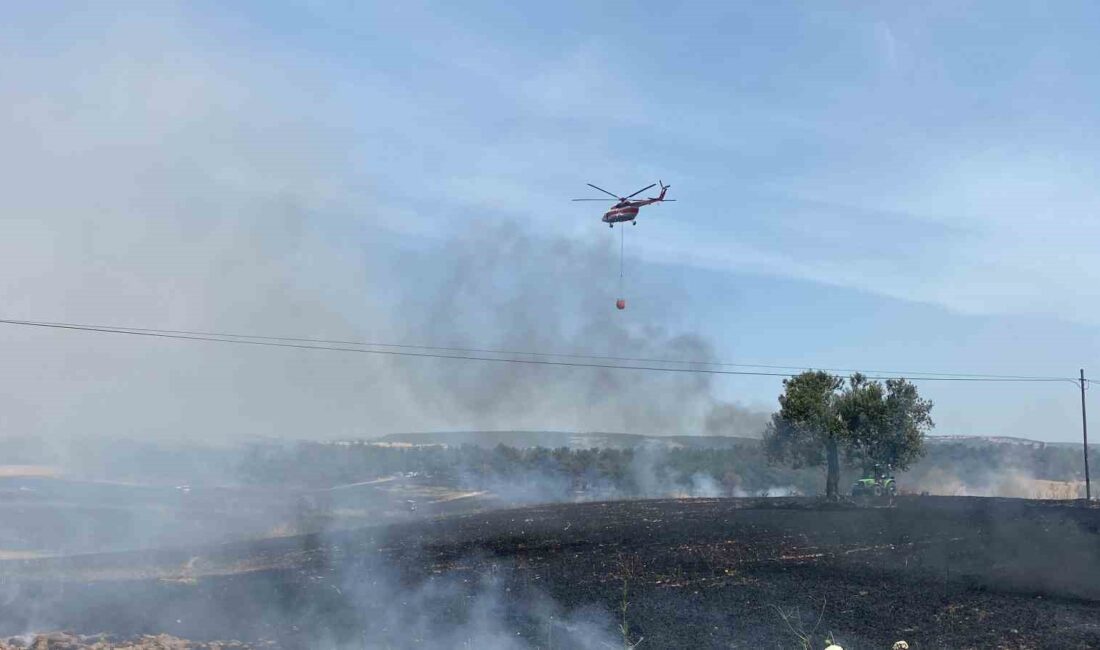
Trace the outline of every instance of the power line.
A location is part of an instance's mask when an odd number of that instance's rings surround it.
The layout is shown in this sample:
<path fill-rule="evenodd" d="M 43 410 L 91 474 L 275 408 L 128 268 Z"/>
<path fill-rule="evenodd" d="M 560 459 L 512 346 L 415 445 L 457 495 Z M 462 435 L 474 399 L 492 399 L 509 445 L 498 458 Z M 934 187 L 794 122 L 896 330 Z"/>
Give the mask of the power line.
<path fill-rule="evenodd" d="M 526 364 L 534 365 L 673 372 L 788 377 L 786 373 L 774 373 L 683 368 L 671 368 L 541 360 L 508 358 L 386 350 L 374 350 L 359 348 L 304 344 L 251 339 L 241 335 L 234 335 L 242 338 L 227 338 L 169 333 L 148 329 L 132 330 L 70 324 L 59 324 L 4 320 L 0 319 L 0 324 L 18 325 L 56 329 L 132 335 L 157 338 L 226 343 L 258 346 L 345 352 L 378 355 Z"/>
<path fill-rule="evenodd" d="M 401 350 L 379 350 L 343 346 L 350 345 L 398 346 L 395 344 L 371 344 L 359 342 L 340 342 L 322 339 L 303 339 L 176 330 L 163 330 L 148 328 L 128 328 L 70 323 L 0 319 L 0 324 L 62 330 L 119 334 L 154 338 L 226 343 L 231 344 L 342 352 L 389 356 L 444 359 L 564 367 L 574 367 L 625 370 L 747 376 L 790 377 L 792 373 L 701 368 L 680 368 L 571 361 L 558 361 L 542 359 L 525 359 L 479 356 L 468 354 L 443 354 L 436 352 L 420 352 Z M 909 376 L 911 381 L 1006 382 L 1026 382 L 1077 381 L 1066 378 L 1013 376 L 962 375 L 919 373 L 931 376 Z M 906 378 L 900 375 L 869 375 L 869 379 L 881 380 Z M 423 349 L 449 351 L 473 351 L 473 349 L 453 348 L 434 348 L 419 345 Z M 483 350 L 482 353 L 509 354 L 535 354 L 550 356 L 545 353 L 510 353 L 501 351 Z M 696 363 L 661 360 L 660 363 Z M 337 345 L 317 345 L 320 343 L 337 343 Z"/>
<path fill-rule="evenodd" d="M 329 346 L 361 346 L 451 353 L 509 355 L 638 363 L 651 363 L 794 371 L 814 370 L 871 375 L 872 379 L 902 378 L 945 381 L 951 380 L 1040 382 L 1069 381 L 1076 384 L 1076 379 L 1065 377 L 937 372 L 912 372 L 888 370 L 771 365 L 676 359 L 545 352 L 483 348 L 437 346 L 321 338 L 288 337 L 190 330 L 177 330 L 47 321 L 0 319 L 0 324 L 112 333 L 152 335 L 162 338 L 257 344 L 261 341 L 308 344 L 275 346 L 353 352 L 372 353 L 385 355 L 459 359 L 586 367 L 697 372 L 705 374 L 736 374 L 762 376 L 790 376 L 790 372 L 780 373 L 755 373 L 686 368 L 682 369 L 623 366 L 618 364 L 544 363 L 526 359 L 483 358 L 479 356 L 398 352 Z"/>

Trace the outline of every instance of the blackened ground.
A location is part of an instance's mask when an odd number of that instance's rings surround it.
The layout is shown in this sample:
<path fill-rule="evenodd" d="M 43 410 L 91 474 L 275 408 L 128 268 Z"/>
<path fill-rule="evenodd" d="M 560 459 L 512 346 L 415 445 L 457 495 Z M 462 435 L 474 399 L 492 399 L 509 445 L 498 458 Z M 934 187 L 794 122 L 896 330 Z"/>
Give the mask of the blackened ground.
<path fill-rule="evenodd" d="M 829 632 L 846 648 L 887 648 L 902 638 L 913 648 L 1100 648 L 1100 509 L 1069 503 L 953 497 L 913 497 L 888 508 L 823 504 L 809 499 L 693 499 L 564 504 L 445 517 L 428 521 L 214 548 L 0 563 L 0 635 L 59 627 L 83 633 L 165 633 L 200 639 L 273 640 L 283 647 L 319 647 L 318 640 L 355 647 L 413 647 L 438 638 L 477 634 L 467 622 L 490 611 L 495 624 L 539 647 L 565 647 L 583 618 L 615 637 L 624 602 L 631 636 L 654 648 L 797 647 L 797 633 L 811 634 L 816 648 Z"/>
<path fill-rule="evenodd" d="M 71 480 L 49 476 L 4 476 L 0 476 L 0 557 L 35 557 L 160 548 L 166 546 L 198 546 L 328 528 L 358 528 L 366 525 L 404 521 L 434 515 L 499 506 L 499 501 L 486 493 L 462 491 L 402 475 L 322 489 L 299 489 L 275 485 L 258 486 L 174 485 Z"/>

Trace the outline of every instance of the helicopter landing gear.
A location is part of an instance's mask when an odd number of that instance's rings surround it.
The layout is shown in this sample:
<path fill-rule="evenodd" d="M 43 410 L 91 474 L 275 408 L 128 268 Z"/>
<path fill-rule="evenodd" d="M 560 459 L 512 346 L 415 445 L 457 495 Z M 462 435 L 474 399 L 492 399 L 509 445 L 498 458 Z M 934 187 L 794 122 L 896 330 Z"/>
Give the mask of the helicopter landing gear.
<path fill-rule="evenodd" d="M 613 228 L 613 224 L 609 224 L 609 228 Z"/>
<path fill-rule="evenodd" d="M 636 221 L 632 221 L 632 225 L 635 225 L 636 227 Z"/>

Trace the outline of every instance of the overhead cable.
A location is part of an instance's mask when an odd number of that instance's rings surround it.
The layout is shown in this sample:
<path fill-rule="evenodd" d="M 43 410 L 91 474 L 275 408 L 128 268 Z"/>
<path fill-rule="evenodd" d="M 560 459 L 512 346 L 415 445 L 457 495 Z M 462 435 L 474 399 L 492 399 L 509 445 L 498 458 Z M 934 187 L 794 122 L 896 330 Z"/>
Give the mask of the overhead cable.
<path fill-rule="evenodd" d="M 912 381 L 1000 382 L 1043 382 L 1078 381 L 1070 378 L 1042 376 L 971 374 L 918 372 L 908 373 L 887 371 L 723 363 L 715 362 L 520 351 L 479 348 L 446 347 L 344 340 L 239 334 L 185 330 L 158 329 L 28 320 L 0 319 L 0 324 L 61 330 L 119 334 L 153 338 L 213 342 L 232 344 L 355 353 L 396 357 L 428 358 L 548 366 L 746 376 L 790 377 L 792 372 L 772 372 L 777 370 L 800 371 L 811 369 L 835 372 L 859 372 L 877 380 L 908 378 Z M 761 370 L 727 370 L 704 367 L 679 367 L 636 365 L 642 363 L 675 364 L 686 366 L 706 366 L 756 368 Z M 619 362 L 612 363 L 554 360 L 559 359 L 582 359 Z M 540 357 L 544 358 L 518 358 L 514 355 Z M 483 356 L 488 354 L 513 356 Z"/>

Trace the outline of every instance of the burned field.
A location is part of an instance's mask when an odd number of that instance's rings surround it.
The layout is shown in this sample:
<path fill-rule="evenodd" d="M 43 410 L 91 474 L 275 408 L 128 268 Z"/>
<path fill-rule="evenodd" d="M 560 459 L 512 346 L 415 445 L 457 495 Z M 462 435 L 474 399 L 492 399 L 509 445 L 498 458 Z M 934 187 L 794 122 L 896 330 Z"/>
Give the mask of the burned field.
<path fill-rule="evenodd" d="M 31 629 L 70 629 L 83 634 L 169 634 L 201 640 L 231 639 L 289 647 L 460 647 L 508 639 L 495 647 L 599 647 L 603 643 L 623 644 L 622 623 L 630 640 L 644 639 L 644 647 L 799 647 L 799 635 L 811 636 L 815 648 L 830 634 L 846 648 L 886 648 L 903 639 L 913 648 L 1100 648 L 1100 510 L 1069 503 L 977 498 L 913 497 L 888 508 L 825 505 L 811 499 L 709 499 L 624 501 L 552 505 L 458 515 L 388 526 L 189 550 L 155 551 L 0 562 L 4 585 L 0 635 L 22 634 Z"/>

